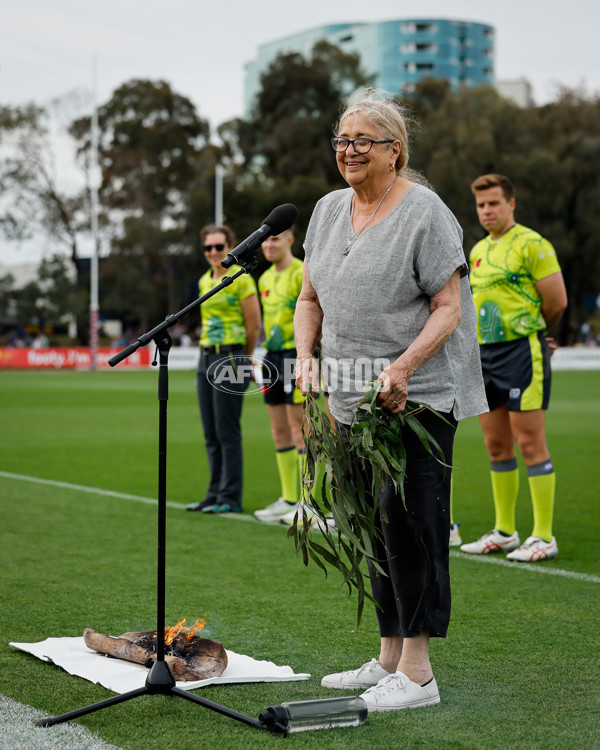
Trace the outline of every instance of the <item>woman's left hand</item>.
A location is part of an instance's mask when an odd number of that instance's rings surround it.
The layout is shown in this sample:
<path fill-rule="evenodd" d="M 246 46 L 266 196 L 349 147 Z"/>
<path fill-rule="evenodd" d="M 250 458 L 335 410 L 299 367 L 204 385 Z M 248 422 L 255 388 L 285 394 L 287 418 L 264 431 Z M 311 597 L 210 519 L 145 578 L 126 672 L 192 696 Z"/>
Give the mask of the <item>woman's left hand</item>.
<path fill-rule="evenodd" d="M 377 403 L 392 413 L 397 413 L 404 410 L 406 403 L 408 391 L 408 382 L 410 375 L 408 367 L 397 360 L 383 370 L 377 379 L 382 383 L 382 389 L 377 399 Z"/>

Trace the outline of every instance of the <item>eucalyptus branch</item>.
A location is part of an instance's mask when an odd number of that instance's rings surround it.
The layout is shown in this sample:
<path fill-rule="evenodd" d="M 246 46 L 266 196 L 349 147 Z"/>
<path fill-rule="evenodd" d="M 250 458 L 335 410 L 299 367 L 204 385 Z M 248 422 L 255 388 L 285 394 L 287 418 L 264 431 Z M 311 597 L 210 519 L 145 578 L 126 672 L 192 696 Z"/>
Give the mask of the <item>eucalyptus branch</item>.
<path fill-rule="evenodd" d="M 354 587 L 357 592 L 357 627 L 361 621 L 365 597 L 377 604 L 370 593 L 369 576 L 365 563 L 367 558 L 374 572 L 386 575 L 378 559 L 377 547 L 384 544 L 377 515 L 386 516 L 379 502 L 381 492 L 390 482 L 405 504 L 404 487 L 407 457 L 402 441 L 403 430 L 408 426 L 414 431 L 427 451 L 443 463 L 444 457 L 441 447 L 419 421 L 418 415 L 425 410 L 438 414 L 431 407 L 408 401 L 404 413 L 393 414 L 377 405 L 376 400 L 382 386 L 379 381 L 371 381 L 357 407 L 355 417 L 346 435 L 339 434 L 332 425 L 329 416 L 319 405 L 315 394 L 309 392 L 305 401 L 303 434 L 306 451 L 302 470 L 301 493 L 302 501 L 288 535 L 294 538 L 296 551 L 300 553 L 306 566 L 311 559 L 327 576 L 329 565 L 339 571 L 350 596 Z M 334 518 L 335 530 L 327 525 L 326 517 Z M 307 507 L 316 514 L 314 518 L 306 511 Z"/>

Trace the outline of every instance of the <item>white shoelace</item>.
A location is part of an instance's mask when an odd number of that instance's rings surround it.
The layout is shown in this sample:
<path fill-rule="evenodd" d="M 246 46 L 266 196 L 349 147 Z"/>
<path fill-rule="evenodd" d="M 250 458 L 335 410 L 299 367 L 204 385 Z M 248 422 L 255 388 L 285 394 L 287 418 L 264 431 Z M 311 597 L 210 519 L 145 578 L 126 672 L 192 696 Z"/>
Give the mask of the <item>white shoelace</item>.
<path fill-rule="evenodd" d="M 410 680 L 400 673 L 394 673 L 384 678 L 377 683 L 377 685 L 370 687 L 366 692 L 379 695 L 384 696 L 399 689 L 402 689 L 409 684 Z"/>
<path fill-rule="evenodd" d="M 371 672 L 380 666 L 378 660 L 374 658 L 371 661 L 365 664 L 357 670 L 349 670 L 342 673 L 344 675 L 355 675 L 358 677 L 364 672 Z"/>

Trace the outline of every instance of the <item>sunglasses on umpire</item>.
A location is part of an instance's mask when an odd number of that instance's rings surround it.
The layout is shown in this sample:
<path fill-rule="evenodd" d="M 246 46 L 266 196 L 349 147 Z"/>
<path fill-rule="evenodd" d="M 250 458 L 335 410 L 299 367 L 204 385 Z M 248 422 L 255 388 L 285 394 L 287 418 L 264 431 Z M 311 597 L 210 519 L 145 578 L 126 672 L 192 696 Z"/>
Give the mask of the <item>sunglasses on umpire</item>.
<path fill-rule="evenodd" d="M 203 245 L 203 249 L 205 253 L 208 253 L 214 250 L 218 252 L 222 252 L 225 248 L 225 244 L 221 243 L 217 244 L 213 244 L 211 245 L 207 244 Z"/>

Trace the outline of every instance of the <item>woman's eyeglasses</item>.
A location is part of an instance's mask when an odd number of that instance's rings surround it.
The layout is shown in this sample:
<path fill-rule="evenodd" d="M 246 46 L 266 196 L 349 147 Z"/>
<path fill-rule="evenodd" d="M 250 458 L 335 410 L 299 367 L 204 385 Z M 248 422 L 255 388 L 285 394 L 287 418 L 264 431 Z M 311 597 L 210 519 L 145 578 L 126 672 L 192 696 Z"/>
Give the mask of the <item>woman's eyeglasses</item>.
<path fill-rule="evenodd" d="M 203 249 L 205 253 L 208 253 L 214 250 L 218 252 L 222 252 L 225 248 L 225 244 L 221 243 L 219 244 L 213 244 L 211 245 L 207 244 L 203 245 Z"/>
<path fill-rule="evenodd" d="M 359 138 L 353 140 L 339 137 L 333 137 L 330 141 L 335 152 L 345 152 L 351 143 L 355 151 L 361 154 L 368 153 L 374 144 L 394 143 L 394 140 L 375 140 L 363 137 Z"/>

